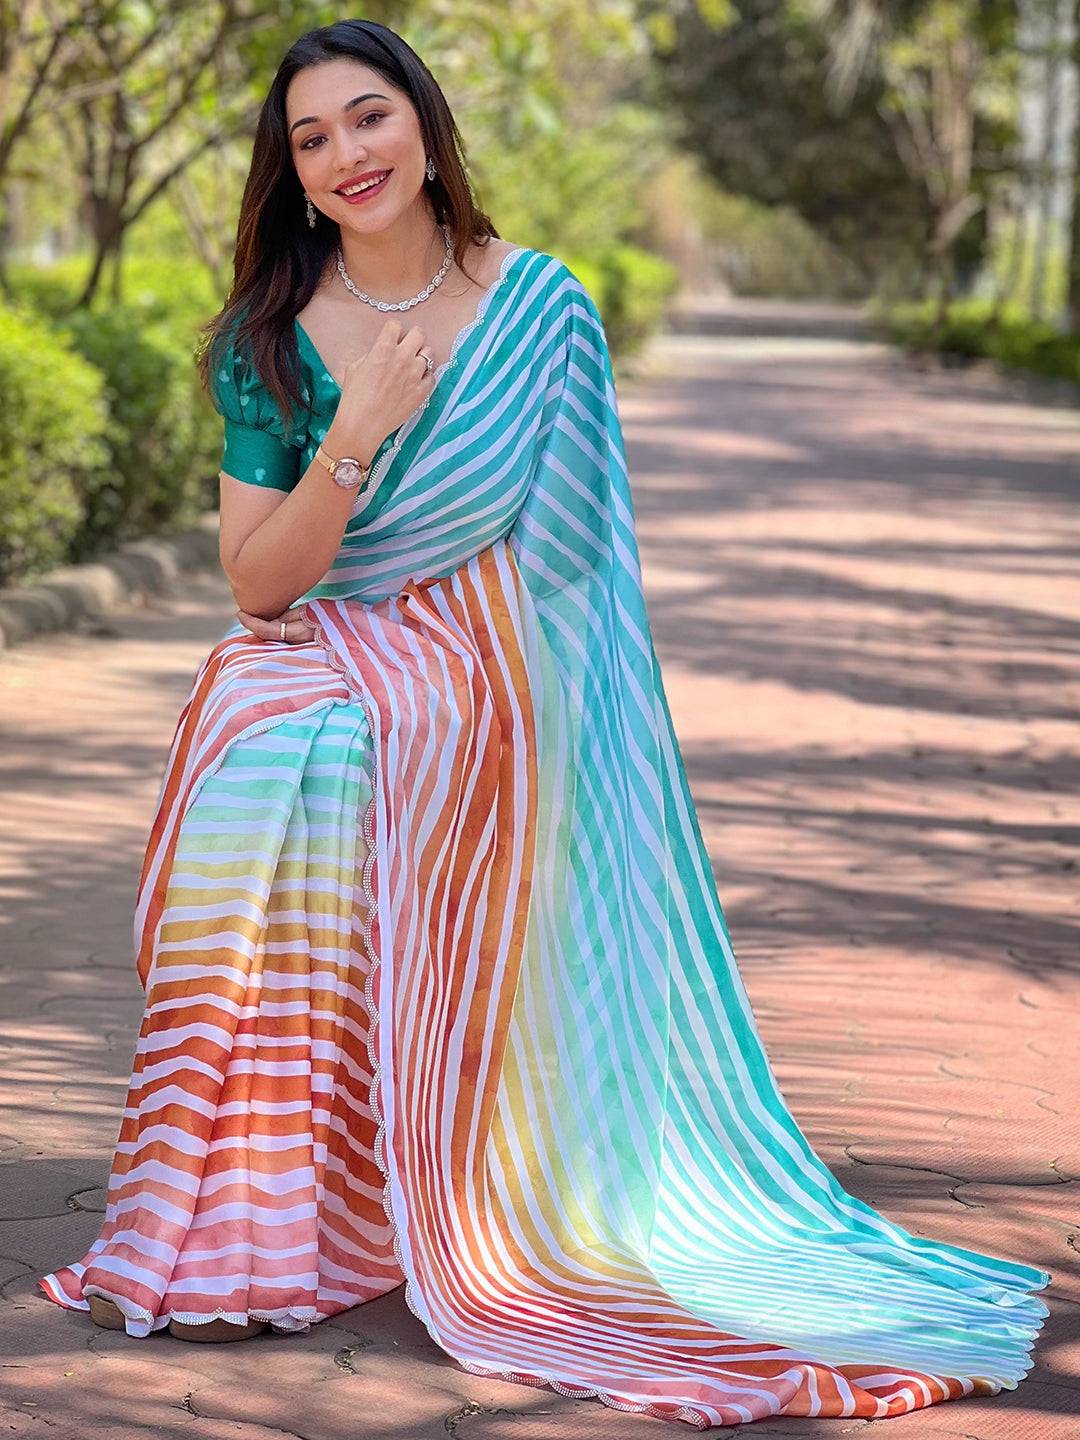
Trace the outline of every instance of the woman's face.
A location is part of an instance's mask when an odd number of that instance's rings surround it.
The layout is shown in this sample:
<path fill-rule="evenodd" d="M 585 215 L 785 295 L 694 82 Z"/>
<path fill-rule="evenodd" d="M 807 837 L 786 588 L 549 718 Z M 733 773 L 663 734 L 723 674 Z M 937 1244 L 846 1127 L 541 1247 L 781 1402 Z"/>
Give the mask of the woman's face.
<path fill-rule="evenodd" d="M 417 113 L 411 101 L 374 69 L 353 60 L 338 59 L 300 70 L 290 82 L 286 96 L 286 119 L 292 156 L 300 182 L 315 206 L 344 228 L 363 233 L 385 230 L 416 205 L 424 183 L 426 155 Z M 351 199 L 339 192 L 385 175 L 381 182 Z"/>

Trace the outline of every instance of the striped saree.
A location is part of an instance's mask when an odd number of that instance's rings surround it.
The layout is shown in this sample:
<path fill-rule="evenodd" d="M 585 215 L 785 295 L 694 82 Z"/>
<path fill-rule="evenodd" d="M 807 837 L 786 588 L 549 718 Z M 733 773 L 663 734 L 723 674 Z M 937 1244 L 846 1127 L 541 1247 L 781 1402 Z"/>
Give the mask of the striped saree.
<path fill-rule="evenodd" d="M 351 520 L 333 568 L 303 600 L 317 636 L 309 645 L 265 643 L 234 625 L 202 664 L 175 733 L 139 887 L 135 944 L 147 1000 L 99 1238 L 84 1259 L 38 1282 L 57 1303 L 84 1309 L 88 1292 L 113 1297 L 136 1336 L 182 1319 L 265 1317 L 279 1330 L 303 1329 L 397 1286 L 434 1340 L 464 1368 L 704 1428 L 780 1415 L 882 1417 L 1019 1383 L 1047 1307 L 1031 1293 L 1050 1282 L 1047 1272 L 911 1234 L 847 1193 L 809 1146 L 778 1091 L 738 972 L 674 732 L 645 607 L 624 449 L 605 335 L 594 302 L 564 264 L 540 251 L 512 250 L 422 407 L 379 448 L 375 498 Z M 332 382 L 306 339 L 312 388 L 308 456 L 332 417 Z"/>

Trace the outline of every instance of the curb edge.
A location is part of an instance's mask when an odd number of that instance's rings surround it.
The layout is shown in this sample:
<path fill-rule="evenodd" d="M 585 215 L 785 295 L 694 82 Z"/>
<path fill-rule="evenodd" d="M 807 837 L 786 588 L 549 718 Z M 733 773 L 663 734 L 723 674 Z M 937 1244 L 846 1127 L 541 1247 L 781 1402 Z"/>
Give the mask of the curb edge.
<path fill-rule="evenodd" d="M 143 595 L 167 595 L 183 573 L 219 565 L 217 510 L 204 512 L 190 528 L 130 541 L 87 562 L 61 566 L 0 590 L 0 653 L 42 635 L 70 628 L 79 621 L 100 619 Z"/>

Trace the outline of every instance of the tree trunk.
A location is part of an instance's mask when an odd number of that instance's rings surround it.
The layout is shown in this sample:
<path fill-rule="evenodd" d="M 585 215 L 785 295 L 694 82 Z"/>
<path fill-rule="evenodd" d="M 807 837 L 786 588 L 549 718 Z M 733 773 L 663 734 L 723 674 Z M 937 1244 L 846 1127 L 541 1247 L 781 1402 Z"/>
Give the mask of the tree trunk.
<path fill-rule="evenodd" d="M 94 232 L 94 256 L 90 272 L 84 285 L 83 290 L 76 304 L 76 308 L 88 307 L 96 296 L 109 262 L 119 255 L 123 243 L 124 225 L 119 214 L 112 212 L 105 214 L 102 206 L 96 208 L 97 223 Z M 114 287 L 113 299 L 117 298 Z"/>
<path fill-rule="evenodd" d="M 1077 27 L 1077 0 L 1019 0 L 1018 40 L 1021 52 L 1019 84 L 1019 116 L 1024 204 L 1029 232 L 1034 234 L 1026 298 L 1033 315 L 1055 321 L 1064 318 L 1052 313 L 1048 290 L 1050 265 L 1067 265 L 1072 248 L 1076 187 Z"/>

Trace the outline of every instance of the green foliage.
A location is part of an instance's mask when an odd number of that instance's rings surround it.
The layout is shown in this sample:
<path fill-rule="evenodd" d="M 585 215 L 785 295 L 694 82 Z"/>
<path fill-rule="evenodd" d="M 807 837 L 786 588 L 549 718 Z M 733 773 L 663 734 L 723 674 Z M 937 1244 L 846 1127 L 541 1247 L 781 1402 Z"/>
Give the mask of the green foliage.
<path fill-rule="evenodd" d="M 593 297 L 601 314 L 610 349 L 619 357 L 637 351 L 661 321 L 665 305 L 678 288 L 679 274 L 675 267 L 659 257 L 630 244 L 618 244 L 576 258 L 563 252 L 560 256 Z"/>
<path fill-rule="evenodd" d="M 84 558 L 107 544 L 181 524 L 212 502 L 220 445 L 220 422 L 202 391 L 193 363 L 197 330 L 218 307 L 203 268 L 191 262 L 133 260 L 124 267 L 124 304 L 116 307 L 99 294 L 90 310 L 72 310 L 87 264 L 83 256 L 47 268 L 13 267 L 11 278 L 20 297 L 50 315 L 53 333 L 63 336 L 101 374 L 109 421 L 105 438 L 110 462 L 101 472 L 86 477 L 82 490 L 82 519 L 71 539 L 71 558 Z"/>
<path fill-rule="evenodd" d="M 196 326 L 218 308 L 219 302 L 205 267 L 188 257 L 160 259 L 139 256 L 126 258 L 123 267 L 123 304 L 148 322 L 171 318 L 182 324 L 192 320 Z M 81 252 L 45 266 L 21 262 L 9 264 L 8 275 L 13 289 L 20 300 L 40 313 L 62 319 L 72 312 L 89 270 L 89 257 Z M 108 311 L 111 303 L 104 294 L 95 297 L 94 310 Z"/>
<path fill-rule="evenodd" d="M 831 101 L 825 82 L 828 63 L 828 33 L 805 9 L 786 0 L 736 0 L 737 23 L 717 29 L 689 9 L 679 16 L 675 48 L 655 58 L 660 96 L 681 119 L 681 141 L 699 157 L 705 170 L 724 191 L 795 212 L 861 273 L 864 294 L 909 256 L 921 253 L 929 221 L 926 196 L 905 170 L 882 112 L 881 78 L 870 75 L 856 85 L 843 111 Z"/>
<path fill-rule="evenodd" d="M 130 257 L 125 260 L 123 275 L 124 306 L 136 330 L 146 329 L 150 343 L 166 357 L 174 388 L 173 405 L 183 405 L 185 438 L 178 431 L 174 448 L 182 455 L 186 446 L 188 476 L 176 492 L 190 499 L 202 490 L 202 503 L 216 503 L 216 481 L 221 449 L 221 421 L 199 383 L 193 356 L 201 327 L 221 308 L 222 300 L 207 269 L 192 257 L 170 258 Z M 102 297 L 94 309 L 110 309 Z"/>
<path fill-rule="evenodd" d="M 1022 307 L 1011 305 L 996 307 L 990 300 L 974 299 L 952 302 L 941 324 L 935 323 L 935 306 L 929 302 L 880 307 L 873 312 L 875 322 L 889 338 L 913 350 L 938 351 L 961 362 L 987 357 L 1008 368 L 1026 370 L 1052 377 L 1080 382 L 1080 335 L 1066 334 L 1046 322 L 1032 318 Z"/>
<path fill-rule="evenodd" d="M 18 302 L 42 316 L 59 319 L 73 309 L 87 267 L 85 257 L 75 256 L 44 266 L 18 262 L 8 265 L 8 280 Z"/>
<path fill-rule="evenodd" d="M 5 400 L 0 417 L 0 584 L 33 574 L 63 560 L 84 518 L 84 495 L 97 484 L 109 459 L 106 438 L 109 421 L 102 376 L 46 323 L 22 307 L 0 307 L 0 386 Z"/>
<path fill-rule="evenodd" d="M 851 298 L 865 294 L 865 277 L 850 259 L 788 206 L 766 206 L 745 197 L 733 195 L 704 180 L 691 188 L 686 201 L 701 229 L 719 275 L 735 294 L 797 298 Z"/>
<path fill-rule="evenodd" d="M 193 424 L 191 362 L 187 347 L 165 321 L 146 323 L 135 309 L 112 307 L 104 311 L 80 312 L 68 318 L 66 328 L 79 352 L 103 374 L 111 422 L 107 437 L 110 453 L 110 465 L 94 477 L 85 493 L 85 520 L 73 542 L 76 555 L 89 554 L 109 543 L 159 531 L 171 522 L 188 522 L 210 501 L 206 472 L 193 465 L 196 434 Z"/>
<path fill-rule="evenodd" d="M 1035 225 L 1008 216 L 995 224 L 989 259 L 989 267 L 995 289 L 1007 295 L 1010 300 L 1048 314 L 1063 313 L 1067 303 L 1069 258 L 1063 236 L 1051 230 L 1044 254 L 1040 256 Z"/>
<path fill-rule="evenodd" d="M 477 151 L 477 194 L 502 234 L 520 243 L 551 252 L 557 248 L 583 254 L 601 244 L 630 238 L 643 220 L 642 196 L 666 156 L 664 133 L 655 113 L 627 104 L 614 107 L 587 129 L 568 126 L 531 134 L 519 150 L 511 151 L 495 137 Z"/>

